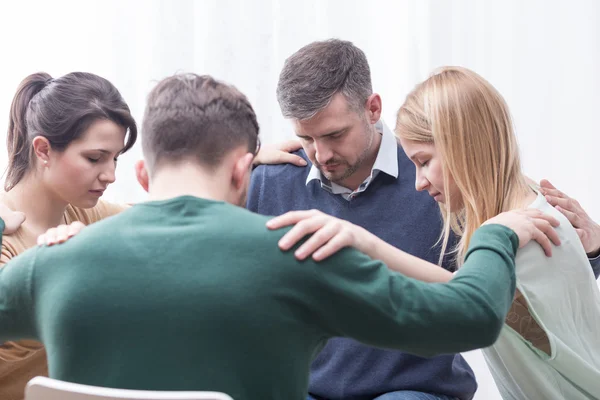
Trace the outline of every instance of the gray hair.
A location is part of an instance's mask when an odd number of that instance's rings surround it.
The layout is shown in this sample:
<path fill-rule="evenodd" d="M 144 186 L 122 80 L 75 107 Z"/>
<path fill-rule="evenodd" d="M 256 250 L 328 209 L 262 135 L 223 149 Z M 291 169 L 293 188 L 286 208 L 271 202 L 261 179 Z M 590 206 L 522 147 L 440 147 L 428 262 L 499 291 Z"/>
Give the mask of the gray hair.
<path fill-rule="evenodd" d="M 335 94 L 340 93 L 344 95 L 351 107 L 358 111 L 362 110 L 368 97 L 372 94 L 372 86 L 369 66 L 364 52 L 350 42 L 337 39 L 309 43 L 287 59 L 281 72 L 277 88 L 277 96 L 283 116 L 287 118 L 302 120 L 310 119 L 320 111 L 327 107 Z"/>

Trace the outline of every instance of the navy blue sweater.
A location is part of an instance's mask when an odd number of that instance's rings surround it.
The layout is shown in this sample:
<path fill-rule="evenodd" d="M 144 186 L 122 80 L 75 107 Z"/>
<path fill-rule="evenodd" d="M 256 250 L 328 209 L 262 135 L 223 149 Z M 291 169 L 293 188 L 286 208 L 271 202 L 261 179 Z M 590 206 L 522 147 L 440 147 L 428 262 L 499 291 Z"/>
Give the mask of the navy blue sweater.
<path fill-rule="evenodd" d="M 398 179 L 381 172 L 364 192 L 348 201 L 321 188 L 318 180 L 313 180 L 307 186 L 305 181 L 311 167 L 298 167 L 291 165 L 259 166 L 253 173 L 248 198 L 248 209 L 264 215 L 278 215 L 293 210 L 317 209 L 361 226 L 392 245 L 421 258 L 437 264 L 440 248 L 434 246 L 440 234 L 441 224 L 439 208 L 427 193 L 415 191 L 415 173 L 413 165 L 399 146 L 398 151 Z M 311 365 L 310 393 L 326 399 L 369 400 L 383 393 L 401 390 L 412 390 L 442 394 L 463 399 L 472 399 L 477 386 L 473 372 L 461 355 L 450 354 L 426 359 L 397 351 L 373 348 L 347 338 L 336 338 L 330 340 Z M 304 152 L 300 150 L 299 154 L 308 161 Z M 447 262 L 445 267 L 451 269 Z"/>

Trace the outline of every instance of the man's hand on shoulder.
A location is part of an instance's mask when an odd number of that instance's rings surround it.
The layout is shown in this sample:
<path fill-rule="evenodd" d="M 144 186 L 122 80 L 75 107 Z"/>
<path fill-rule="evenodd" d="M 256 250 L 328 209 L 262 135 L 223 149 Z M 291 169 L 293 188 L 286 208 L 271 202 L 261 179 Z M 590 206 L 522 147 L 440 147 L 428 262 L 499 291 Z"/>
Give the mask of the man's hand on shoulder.
<path fill-rule="evenodd" d="M 600 255 L 600 225 L 593 221 L 587 213 L 581 206 L 578 201 L 570 197 L 556 188 L 552 183 L 545 179 L 540 182 L 540 192 L 545 196 L 546 200 L 566 217 L 577 231 L 588 257 L 594 258 Z"/>

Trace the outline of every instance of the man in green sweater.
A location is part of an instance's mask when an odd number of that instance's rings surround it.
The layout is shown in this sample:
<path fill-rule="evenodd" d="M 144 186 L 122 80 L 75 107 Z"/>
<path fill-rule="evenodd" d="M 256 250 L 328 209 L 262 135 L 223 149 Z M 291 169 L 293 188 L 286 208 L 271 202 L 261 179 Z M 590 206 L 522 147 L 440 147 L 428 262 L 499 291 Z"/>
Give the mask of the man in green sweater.
<path fill-rule="evenodd" d="M 305 399 L 310 360 L 331 336 L 347 336 L 375 346 L 394 348 L 421 355 L 458 352 L 491 345 L 497 338 L 515 291 L 514 258 L 517 248 L 533 238 L 547 244 L 548 239 L 539 228 L 555 220 L 526 212 L 504 214 L 475 233 L 464 266 L 448 284 L 426 284 L 398 274 L 355 250 L 346 249 L 317 265 L 313 260 L 297 261 L 292 253 L 281 252 L 276 245 L 286 230 L 270 231 L 264 226 L 268 219 L 236 206 L 244 204 L 253 157 L 258 147 L 258 126 L 254 112 L 245 96 L 232 87 L 209 78 L 190 74 L 166 78 L 150 93 L 144 118 L 142 143 L 145 161 L 135 165 L 139 181 L 149 193 L 150 200 L 91 226 L 66 243 L 57 246 L 34 248 L 13 259 L 0 273 L 0 341 L 30 337 L 44 342 L 48 355 L 51 378 L 106 387 L 154 390 L 210 390 L 226 392 L 235 399 Z"/>

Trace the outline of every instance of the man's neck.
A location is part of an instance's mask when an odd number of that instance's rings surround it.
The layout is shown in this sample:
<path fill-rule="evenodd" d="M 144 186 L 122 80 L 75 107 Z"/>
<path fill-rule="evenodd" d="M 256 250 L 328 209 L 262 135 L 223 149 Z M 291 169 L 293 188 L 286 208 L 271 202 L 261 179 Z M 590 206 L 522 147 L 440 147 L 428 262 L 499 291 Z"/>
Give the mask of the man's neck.
<path fill-rule="evenodd" d="M 230 201 L 230 174 L 227 178 L 224 170 L 209 171 L 192 164 L 169 166 L 163 167 L 153 176 L 149 186 L 149 200 L 165 200 L 187 195 L 202 198 L 219 201 Z"/>
<path fill-rule="evenodd" d="M 56 197 L 54 193 L 42 184 L 32 173 L 28 174 L 8 192 L 4 196 L 6 204 L 13 210 L 25 213 L 26 217 L 26 224 L 35 232 L 43 232 L 50 228 L 55 227 L 63 223 L 65 210 L 68 204 L 62 200 Z"/>

